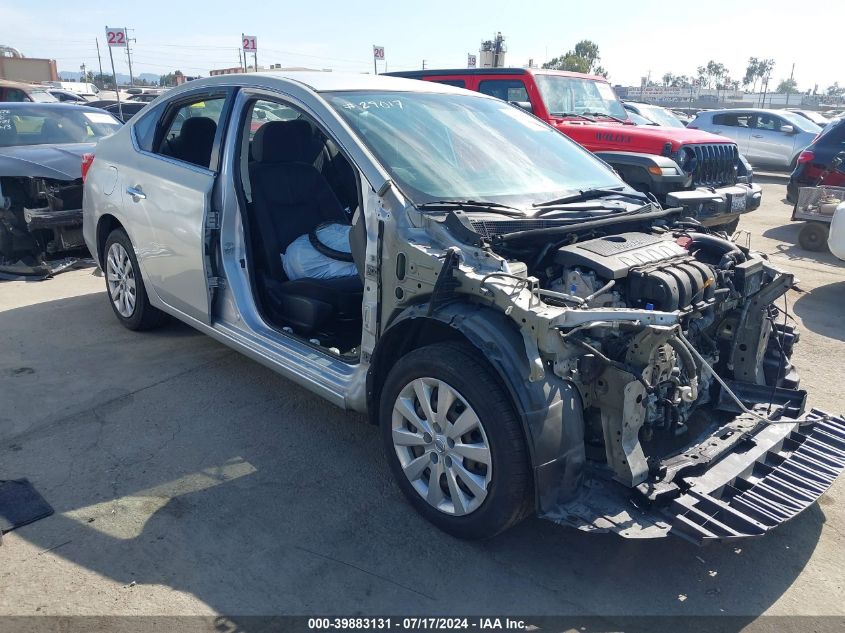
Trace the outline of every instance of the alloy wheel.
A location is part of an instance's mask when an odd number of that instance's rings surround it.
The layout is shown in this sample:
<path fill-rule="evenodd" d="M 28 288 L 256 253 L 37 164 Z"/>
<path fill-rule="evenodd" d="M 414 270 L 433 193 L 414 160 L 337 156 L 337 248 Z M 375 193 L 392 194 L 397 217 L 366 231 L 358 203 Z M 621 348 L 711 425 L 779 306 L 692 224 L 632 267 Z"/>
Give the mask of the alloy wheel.
<path fill-rule="evenodd" d="M 114 242 L 107 253 L 106 268 L 106 276 L 110 297 L 117 312 L 124 318 L 130 318 L 135 311 L 136 299 L 136 285 L 134 271 L 131 260 L 127 251 L 120 243 Z"/>
<path fill-rule="evenodd" d="M 492 458 L 487 436 L 478 415 L 462 395 L 444 381 L 423 376 L 408 383 L 400 392 L 394 404 L 391 429 L 393 445 L 404 473 L 418 494 L 432 506 L 444 513 L 457 516 L 470 514 L 479 508 L 487 496 L 492 476 Z"/>

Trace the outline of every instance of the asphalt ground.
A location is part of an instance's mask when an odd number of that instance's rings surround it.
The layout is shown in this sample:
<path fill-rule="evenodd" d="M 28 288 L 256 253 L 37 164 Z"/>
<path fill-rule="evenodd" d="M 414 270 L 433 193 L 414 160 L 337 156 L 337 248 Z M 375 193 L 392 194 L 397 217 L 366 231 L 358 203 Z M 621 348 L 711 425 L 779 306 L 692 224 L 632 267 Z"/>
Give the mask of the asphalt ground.
<path fill-rule="evenodd" d="M 461 542 L 435 529 L 412 511 L 390 479 L 376 430 L 358 415 L 343 412 L 258 364 L 176 322 L 150 333 L 132 333 L 118 325 L 105 298 L 103 279 L 89 269 L 68 272 L 41 283 L 0 282 L 0 479 L 29 477 L 56 511 L 53 516 L 7 534 L 0 549 L 0 615 L 428 614 L 733 615 L 746 624 L 760 615 L 845 615 L 845 483 L 841 478 L 819 503 L 763 538 L 697 548 L 677 538 L 631 542 L 612 535 L 588 535 L 534 518 L 487 542 Z M 845 267 L 831 255 L 806 252 L 796 245 L 799 225 L 790 222 L 783 177 L 763 175 L 764 205 L 741 221 L 753 245 L 796 273 L 803 293 L 789 292 L 789 310 L 801 324 L 802 338 L 794 357 L 814 406 L 842 412 L 845 357 Z"/>

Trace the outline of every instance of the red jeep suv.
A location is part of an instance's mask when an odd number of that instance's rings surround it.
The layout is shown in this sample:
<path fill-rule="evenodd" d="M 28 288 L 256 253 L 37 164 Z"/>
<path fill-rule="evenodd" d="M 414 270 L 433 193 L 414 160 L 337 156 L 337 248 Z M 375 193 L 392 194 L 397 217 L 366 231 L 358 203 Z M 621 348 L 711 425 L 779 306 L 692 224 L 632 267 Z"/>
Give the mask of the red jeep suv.
<path fill-rule="evenodd" d="M 752 183 L 753 174 L 750 165 L 740 154 L 733 140 L 702 131 L 678 128 L 633 125 L 610 84 L 602 77 L 562 71 L 513 68 L 486 68 L 480 69 L 431 70 L 392 72 L 386 74 L 447 84 L 498 97 L 531 112 L 599 156 L 614 168 L 626 182 L 636 189 L 654 194 L 663 205 L 688 207 L 691 215 L 703 224 L 731 231 L 738 225 L 739 214 L 759 208 L 762 194 L 760 186 Z"/>

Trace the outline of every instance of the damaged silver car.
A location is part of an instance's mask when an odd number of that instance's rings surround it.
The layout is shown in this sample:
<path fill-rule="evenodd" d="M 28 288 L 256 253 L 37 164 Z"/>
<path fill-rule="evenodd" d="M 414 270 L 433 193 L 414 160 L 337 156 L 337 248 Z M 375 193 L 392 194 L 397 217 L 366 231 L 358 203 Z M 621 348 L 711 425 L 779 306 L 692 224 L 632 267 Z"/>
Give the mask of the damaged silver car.
<path fill-rule="evenodd" d="M 783 299 L 794 278 L 757 253 L 628 187 L 606 164 L 546 124 L 504 101 L 435 83 L 337 73 L 255 74 L 202 79 L 172 90 L 120 131 L 99 143 L 84 186 L 84 237 L 104 271 L 109 301 L 118 320 L 130 329 L 147 330 L 171 314 L 344 408 L 364 412 L 379 426 L 390 468 L 409 502 L 434 525 L 463 538 L 489 537 L 533 514 L 586 531 L 613 531 L 631 539 L 676 534 L 697 542 L 760 535 L 814 503 L 845 466 L 845 419 L 809 409 L 790 355 L 798 336 Z"/>
<path fill-rule="evenodd" d="M 122 124 L 109 114 L 97 109 L 58 103 L 17 103 L 0 103 L 0 276 L 38 277 L 48 275 L 54 269 L 48 259 L 58 253 L 85 248 L 82 236 L 82 199 L 81 158 L 87 152 L 91 152 L 99 139 L 117 130 Z"/>

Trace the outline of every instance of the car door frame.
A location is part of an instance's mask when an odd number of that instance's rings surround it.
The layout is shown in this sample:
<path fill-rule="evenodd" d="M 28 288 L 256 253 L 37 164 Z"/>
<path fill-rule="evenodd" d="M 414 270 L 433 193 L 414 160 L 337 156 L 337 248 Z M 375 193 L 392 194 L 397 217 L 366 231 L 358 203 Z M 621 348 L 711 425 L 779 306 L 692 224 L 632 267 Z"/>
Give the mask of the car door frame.
<path fill-rule="evenodd" d="M 201 276 L 195 276 L 199 269 L 189 270 L 182 267 L 180 271 L 182 289 L 169 288 L 156 271 L 156 258 L 165 261 L 171 258 L 159 257 L 151 245 L 156 244 L 159 248 L 163 245 L 162 234 L 151 222 L 147 222 L 146 233 L 134 244 L 141 268 L 145 275 L 145 279 L 162 302 L 169 308 L 207 325 L 211 324 L 213 304 L 219 283 L 213 254 L 219 239 L 219 210 L 221 206 L 219 187 L 221 168 L 222 149 L 237 87 L 226 85 L 222 86 L 208 86 L 184 92 L 165 105 L 157 121 L 151 150 L 143 149 L 140 145 L 133 125 L 131 136 L 134 150 L 146 160 L 154 160 L 163 162 L 198 175 L 205 175 L 211 178 L 207 197 L 199 223 L 200 241 L 194 246 L 201 255 Z M 160 148 L 174 118 L 181 107 L 207 99 L 223 97 L 224 102 L 218 122 L 208 167 L 202 167 L 156 151 Z M 124 214 L 130 216 L 133 203 L 138 201 L 127 191 L 135 185 L 124 175 L 121 186 L 127 190 L 124 200 Z M 193 300 L 183 299 L 192 294 L 184 292 L 185 286 L 191 287 L 195 283 L 202 283 L 205 290 L 204 301 L 195 296 Z"/>
<path fill-rule="evenodd" d="M 383 197 L 393 190 L 391 179 L 368 150 L 357 141 L 353 131 L 322 97 L 292 82 L 285 89 L 252 84 L 241 88 L 234 99 L 222 155 L 220 189 L 222 197 L 221 235 L 222 245 L 217 253 L 225 281 L 216 302 L 214 324 L 210 331 L 221 340 L 234 345 L 243 353 L 315 392 L 338 406 L 363 412 L 366 408 L 366 379 L 370 358 L 378 340 L 380 324 L 381 262 L 380 256 L 385 222 L 391 220 L 391 214 L 383 208 Z M 357 362 L 342 359 L 326 350 L 270 325 L 260 313 L 255 300 L 250 268 L 247 264 L 247 228 L 242 219 L 244 201 L 240 181 L 239 143 L 244 109 L 252 99 L 264 99 L 293 107 L 305 113 L 338 147 L 359 175 L 361 200 L 367 236 L 364 288 L 362 307 L 362 336 L 360 357 Z"/>

